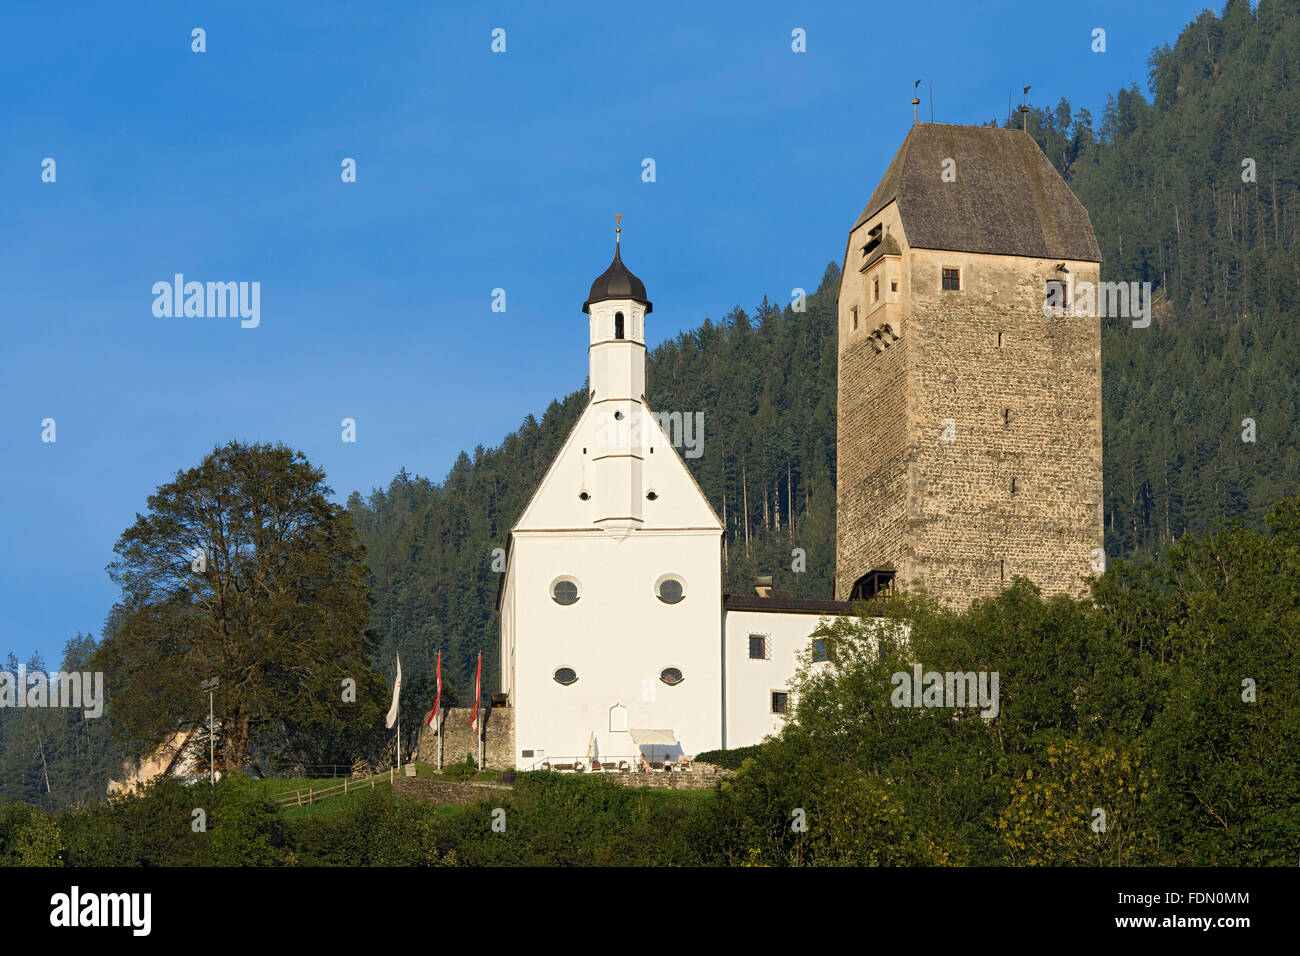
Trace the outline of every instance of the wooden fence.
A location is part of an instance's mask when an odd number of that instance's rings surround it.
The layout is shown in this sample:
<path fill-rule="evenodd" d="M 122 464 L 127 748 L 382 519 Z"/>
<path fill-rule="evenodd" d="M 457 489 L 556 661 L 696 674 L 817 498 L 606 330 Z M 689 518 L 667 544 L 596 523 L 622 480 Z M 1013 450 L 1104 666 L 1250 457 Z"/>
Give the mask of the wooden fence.
<path fill-rule="evenodd" d="M 342 783 L 321 787 L 307 787 L 274 795 L 273 799 L 280 807 L 299 806 L 310 804 L 335 796 L 344 795 L 360 789 L 374 789 L 377 782 L 387 779 L 391 786 L 395 775 L 395 769 L 391 768 L 386 772 L 358 780 L 343 779 Z"/>

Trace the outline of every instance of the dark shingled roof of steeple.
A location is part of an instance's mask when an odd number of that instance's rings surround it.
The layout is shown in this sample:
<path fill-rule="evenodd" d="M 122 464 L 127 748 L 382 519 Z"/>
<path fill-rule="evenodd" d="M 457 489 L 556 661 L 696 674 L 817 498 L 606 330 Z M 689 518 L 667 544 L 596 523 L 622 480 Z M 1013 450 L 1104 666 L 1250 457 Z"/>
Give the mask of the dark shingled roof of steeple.
<path fill-rule="evenodd" d="M 610 266 L 592 284 L 588 298 L 583 304 L 582 311 L 588 314 L 589 306 L 598 302 L 613 299 L 631 299 L 645 305 L 647 315 L 653 310 L 643 282 L 629 271 L 622 261 L 619 248 L 616 244 L 616 254 Z"/>
<path fill-rule="evenodd" d="M 914 124 L 853 228 L 857 228 L 896 200 L 907 242 L 911 247 L 979 253 L 1100 262 L 1101 255 L 1086 210 L 1027 132 L 989 127 L 923 123 Z M 955 161 L 955 182 L 945 182 L 941 177 L 948 157 Z"/>

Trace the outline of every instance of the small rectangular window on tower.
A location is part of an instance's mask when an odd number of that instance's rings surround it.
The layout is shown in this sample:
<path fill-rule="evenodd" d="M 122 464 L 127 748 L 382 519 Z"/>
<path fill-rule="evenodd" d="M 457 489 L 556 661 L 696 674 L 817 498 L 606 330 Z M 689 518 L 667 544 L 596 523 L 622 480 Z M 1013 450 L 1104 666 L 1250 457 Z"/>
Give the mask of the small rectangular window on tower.
<path fill-rule="evenodd" d="M 856 306 L 851 307 L 852 329 L 857 331 L 858 325 L 858 310 Z"/>
<path fill-rule="evenodd" d="M 780 691 L 771 691 L 771 713 L 776 714 L 783 714 L 787 712 L 788 708 L 788 692 Z"/>
<path fill-rule="evenodd" d="M 768 651 L 768 640 L 766 635 L 758 634 L 749 634 L 749 659 L 754 660 L 765 660 L 770 659 Z"/>
<path fill-rule="evenodd" d="M 890 291 L 894 293 L 898 291 L 898 281 L 891 281 L 890 286 Z"/>
<path fill-rule="evenodd" d="M 880 281 L 878 277 L 873 279 L 873 302 L 878 302 L 880 294 Z"/>
<path fill-rule="evenodd" d="M 946 267 L 942 269 L 942 289 L 945 291 L 960 291 L 960 268 L 948 268 Z"/>

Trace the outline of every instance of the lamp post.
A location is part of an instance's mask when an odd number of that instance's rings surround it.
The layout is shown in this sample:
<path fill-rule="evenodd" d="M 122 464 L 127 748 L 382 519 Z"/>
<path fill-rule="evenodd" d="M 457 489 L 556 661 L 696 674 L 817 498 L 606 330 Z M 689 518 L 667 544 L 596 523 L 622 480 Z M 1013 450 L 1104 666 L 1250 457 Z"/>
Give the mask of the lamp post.
<path fill-rule="evenodd" d="M 215 786 L 215 744 L 213 703 L 214 705 L 214 694 L 220 682 L 220 678 L 214 677 L 201 683 L 201 689 L 209 693 L 209 725 L 208 723 L 210 750 L 210 785 Z"/>

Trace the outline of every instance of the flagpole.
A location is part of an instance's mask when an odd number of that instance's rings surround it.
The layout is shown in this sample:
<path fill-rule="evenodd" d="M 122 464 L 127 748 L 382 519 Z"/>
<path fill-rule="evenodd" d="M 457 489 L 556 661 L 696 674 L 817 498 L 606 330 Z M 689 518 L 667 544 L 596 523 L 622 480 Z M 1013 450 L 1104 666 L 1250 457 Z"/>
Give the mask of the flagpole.
<path fill-rule="evenodd" d="M 483 757 L 484 715 L 482 707 L 482 654 L 480 650 L 478 658 L 476 677 L 474 719 L 473 724 L 478 740 L 477 752 L 478 760 L 478 770 L 483 771 Z"/>
<path fill-rule="evenodd" d="M 443 768 L 443 716 L 441 702 L 441 649 L 438 650 L 436 672 L 437 686 L 435 704 L 435 733 L 437 737 L 437 772 L 441 772 Z"/>
<path fill-rule="evenodd" d="M 390 709 L 385 719 L 386 729 L 392 729 L 395 724 L 397 729 L 396 750 L 396 756 L 397 766 L 400 767 L 401 747 L 400 737 L 401 733 L 400 720 L 400 707 L 401 669 L 399 652 L 397 656 L 397 671 L 394 682 L 393 697 Z"/>

